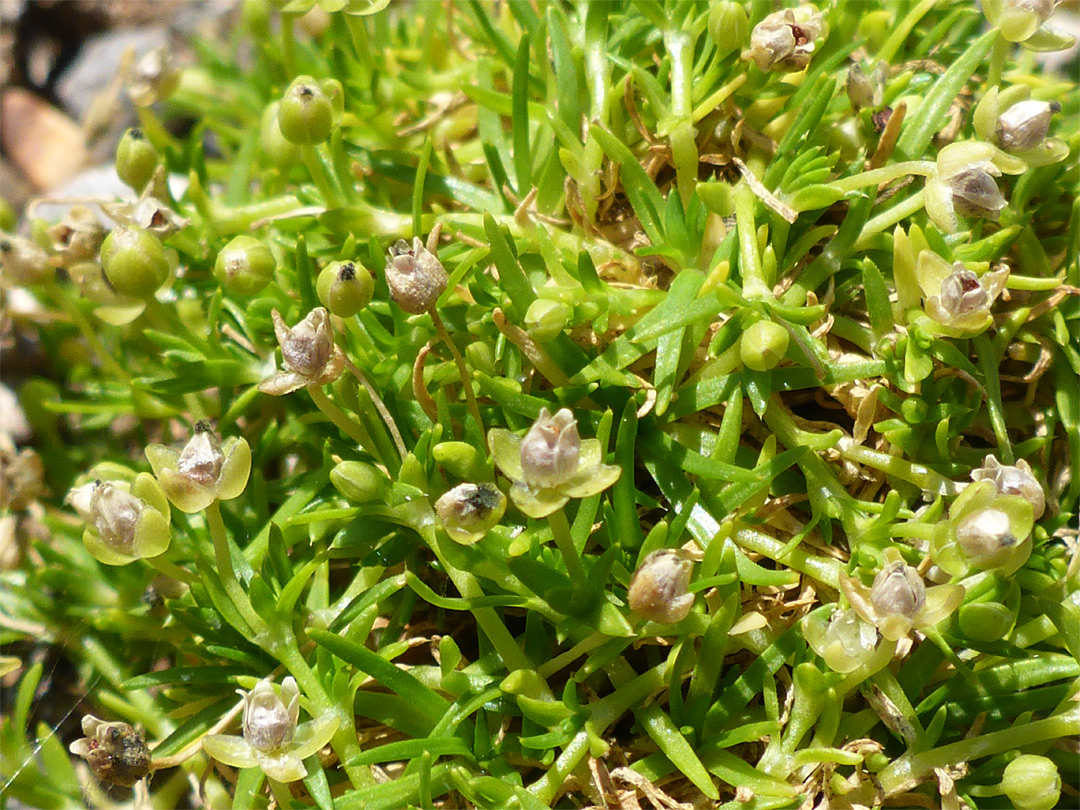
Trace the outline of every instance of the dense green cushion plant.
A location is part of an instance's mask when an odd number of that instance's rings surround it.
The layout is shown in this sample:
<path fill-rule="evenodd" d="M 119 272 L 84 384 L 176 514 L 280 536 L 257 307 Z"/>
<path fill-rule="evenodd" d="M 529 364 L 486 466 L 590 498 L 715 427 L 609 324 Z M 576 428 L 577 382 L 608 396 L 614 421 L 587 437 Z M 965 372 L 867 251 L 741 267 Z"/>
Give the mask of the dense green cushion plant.
<path fill-rule="evenodd" d="M 1080 603 L 1075 523 L 1080 485 L 1078 107 L 1075 84 L 1041 69 L 1036 53 L 1070 45 L 1050 19 L 1053 3 L 879 0 L 776 8 L 771 2 L 406 3 L 348 0 L 247 1 L 233 30 L 195 42 L 192 65 L 152 53 L 130 77 L 141 124 L 121 141 L 117 170 L 141 198 L 97 203 L 118 225 L 108 233 L 85 207 L 2 238 L 5 286 L 26 285 L 49 315 L 16 323 L 38 340 L 49 365 L 19 388 L 38 454 L 3 446 L 5 525 L 18 540 L 0 579 L 4 668 L 23 669 L 0 731 L 1 790 L 37 808 L 105 803 L 96 779 L 149 792 L 158 806 L 194 806 L 194 783 L 210 807 L 603 806 L 627 798 L 747 809 L 876 806 L 1050 807 L 1076 801 Z M 57 700 L 82 722 L 82 739 L 44 706 Z M 58 695 L 48 684 L 71 666 L 79 687 Z"/>

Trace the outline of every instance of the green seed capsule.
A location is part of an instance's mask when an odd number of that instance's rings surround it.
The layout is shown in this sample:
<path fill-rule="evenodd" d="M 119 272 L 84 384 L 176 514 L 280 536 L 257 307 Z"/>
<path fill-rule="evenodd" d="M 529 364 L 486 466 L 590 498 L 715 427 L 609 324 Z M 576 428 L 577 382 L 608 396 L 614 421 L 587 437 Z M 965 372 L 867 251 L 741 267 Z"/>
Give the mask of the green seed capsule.
<path fill-rule="evenodd" d="M 761 320 L 750 325 L 743 333 L 740 343 L 740 356 L 744 365 L 753 370 L 764 371 L 774 368 L 785 355 L 790 339 L 787 330 L 780 325 L 771 321 Z"/>
<path fill-rule="evenodd" d="M 145 298 L 152 295 L 165 283 L 169 273 L 169 265 L 162 243 L 147 231 L 133 227 L 119 227 L 111 232 L 103 242 L 100 253 L 101 265 L 107 279 L 119 294 L 137 298 Z"/>
<path fill-rule="evenodd" d="M 1057 805 L 1061 791 L 1061 778 L 1055 763 L 1046 757 L 1028 754 L 1019 756 L 1005 767 L 1001 784 L 1002 789 L 1018 810 L 1049 810 Z"/>
<path fill-rule="evenodd" d="M 230 293 L 246 297 L 255 295 L 264 289 L 272 279 L 277 265 L 270 250 L 259 240 L 249 235 L 240 235 L 231 240 L 219 253 L 215 262 L 214 275 Z"/>
<path fill-rule="evenodd" d="M 145 137 L 140 129 L 130 128 L 122 136 L 117 149 L 115 163 L 117 174 L 123 182 L 137 192 L 141 192 L 150 182 L 160 161 L 160 156 L 156 148 Z"/>
<path fill-rule="evenodd" d="M 997 602 L 978 602 L 962 606 L 958 612 L 959 625 L 962 632 L 971 640 L 983 642 L 993 642 L 1003 640 L 1012 629 L 1015 623 L 1015 614 L 1004 604 Z"/>
<path fill-rule="evenodd" d="M 281 102 L 278 114 L 278 122 L 282 135 L 292 143 L 302 145 L 318 144 L 328 139 L 332 130 L 334 118 L 334 104 L 312 76 L 300 76 L 295 79 L 286 92 Z"/>
<path fill-rule="evenodd" d="M 480 452 L 472 445 L 465 442 L 455 441 L 446 441 L 434 446 L 432 453 L 436 461 L 452 474 L 463 480 L 476 480 L 482 478 L 485 473 L 484 459 Z"/>
<path fill-rule="evenodd" d="M 389 487 L 389 482 L 385 475 L 373 465 L 357 461 L 342 461 L 330 473 L 331 482 L 341 495 L 354 503 L 366 503 L 381 499 Z"/>
<path fill-rule="evenodd" d="M 370 302 L 374 291 L 374 284 L 370 274 L 361 263 L 349 261 L 330 263 L 321 271 L 317 281 L 317 293 L 322 304 L 333 314 L 343 318 L 353 317 Z"/>

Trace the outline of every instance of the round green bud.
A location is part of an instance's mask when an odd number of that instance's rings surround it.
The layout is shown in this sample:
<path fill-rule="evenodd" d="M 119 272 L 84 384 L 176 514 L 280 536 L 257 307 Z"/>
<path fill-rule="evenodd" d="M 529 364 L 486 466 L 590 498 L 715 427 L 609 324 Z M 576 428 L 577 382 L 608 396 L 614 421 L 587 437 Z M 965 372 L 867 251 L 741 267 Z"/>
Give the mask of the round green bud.
<path fill-rule="evenodd" d="M 557 301 L 542 299 L 537 299 L 529 307 L 525 316 L 525 328 L 533 340 L 541 343 L 549 341 L 560 335 L 565 328 L 572 313 L 571 309 L 567 305 Z"/>
<path fill-rule="evenodd" d="M 150 182 L 160 161 L 160 154 L 139 128 L 129 128 L 122 137 L 118 145 L 115 162 L 116 170 L 120 180 L 137 192 L 141 192 Z"/>
<path fill-rule="evenodd" d="M 997 602 L 979 602 L 962 606 L 958 612 L 959 628 L 972 641 L 991 642 L 1003 640 L 1011 631 L 1015 622 L 1015 614 L 1004 604 Z"/>
<path fill-rule="evenodd" d="M 1060 797 L 1061 789 L 1061 778 L 1055 763 L 1046 757 L 1034 755 L 1021 755 L 1008 764 L 1004 771 L 1001 785 L 1006 795 L 1019 810 L 1050 810 L 1055 807 Z"/>
<path fill-rule="evenodd" d="M 370 302 L 374 291 L 374 283 L 368 270 L 361 263 L 350 261 L 337 261 L 328 265 L 320 272 L 317 282 L 317 293 L 322 304 L 333 314 L 343 318 L 353 317 Z"/>
<path fill-rule="evenodd" d="M 435 445 L 432 451 L 433 458 L 452 474 L 463 480 L 474 480 L 483 477 L 485 473 L 485 460 L 481 453 L 471 444 L 459 441 L 446 441 Z"/>
<path fill-rule="evenodd" d="M 749 22 L 746 11 L 741 4 L 727 0 L 723 0 L 711 6 L 708 21 L 708 27 L 709 33 L 717 47 L 720 56 L 724 56 L 733 51 L 741 50 L 748 43 L 750 32 Z"/>
<path fill-rule="evenodd" d="M 494 350 L 487 341 L 478 340 L 467 345 L 465 349 L 465 357 L 471 367 L 491 376 L 497 373 Z"/>
<path fill-rule="evenodd" d="M 779 324 L 766 320 L 760 320 L 747 327 L 742 334 L 740 344 L 740 357 L 745 366 L 755 371 L 765 371 L 774 368 L 785 355 L 790 339 L 787 330 Z"/>
<path fill-rule="evenodd" d="M 389 481 L 383 473 L 371 464 L 357 461 L 344 461 L 335 466 L 330 475 L 331 482 L 341 495 L 353 503 L 364 503 L 380 500 L 389 488 Z"/>
<path fill-rule="evenodd" d="M 916 396 L 912 396 L 905 399 L 901 406 L 901 415 L 908 424 L 919 424 L 926 420 L 930 409 L 929 405 L 923 398 Z"/>
<path fill-rule="evenodd" d="M 248 235 L 240 235 L 233 238 L 219 253 L 215 262 L 214 275 L 229 292 L 241 296 L 254 296 L 265 288 L 272 280 L 276 267 L 276 263 L 270 250 L 260 240 Z"/>
<path fill-rule="evenodd" d="M 135 298 L 145 298 L 154 294 L 167 280 L 169 273 L 169 264 L 162 243 L 149 232 L 136 227 L 124 226 L 111 231 L 102 244 L 100 254 L 101 266 L 109 282 L 119 294 Z"/>
<path fill-rule="evenodd" d="M 329 138 L 334 122 L 334 103 L 312 76 L 300 76 L 293 81 L 282 98 L 278 112 L 278 122 L 282 135 L 293 144 L 308 145 L 321 143 Z"/>
<path fill-rule="evenodd" d="M 265 164 L 286 172 L 300 160 L 300 154 L 299 147 L 285 138 L 281 131 L 278 121 L 280 102 L 275 101 L 266 107 L 261 120 L 259 142 L 259 149 L 264 159 Z"/>

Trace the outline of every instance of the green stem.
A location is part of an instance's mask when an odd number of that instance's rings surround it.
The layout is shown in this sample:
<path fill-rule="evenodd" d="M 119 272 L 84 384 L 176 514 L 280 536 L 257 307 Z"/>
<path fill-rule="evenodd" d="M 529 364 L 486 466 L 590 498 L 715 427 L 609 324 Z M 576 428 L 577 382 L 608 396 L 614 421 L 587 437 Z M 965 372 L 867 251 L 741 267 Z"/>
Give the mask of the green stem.
<path fill-rule="evenodd" d="M 292 794 L 287 784 L 278 781 L 267 776 L 267 781 L 278 808 L 285 810 L 292 807 Z"/>
<path fill-rule="evenodd" d="M 344 202 L 340 192 L 332 181 L 330 176 L 327 172 L 322 157 L 314 145 L 301 145 L 301 158 L 310 175 L 312 180 L 322 197 L 327 208 L 338 208 L 343 206 Z"/>
<path fill-rule="evenodd" d="M 924 191 L 921 189 L 904 200 L 866 222 L 855 243 L 853 251 L 863 250 L 874 236 L 913 215 L 924 207 Z"/>
<path fill-rule="evenodd" d="M 986 82 L 986 88 L 994 87 L 1000 84 L 1006 60 L 1008 56 L 1011 45 L 1002 35 L 999 29 L 990 54 L 989 67 Z"/>
<path fill-rule="evenodd" d="M 296 60 L 294 27 L 297 15 L 283 12 L 281 16 L 282 60 L 286 74 L 286 78 L 289 82 L 298 75 Z"/>
<path fill-rule="evenodd" d="M 936 767 L 945 767 L 960 762 L 968 762 L 981 758 L 1051 740 L 1073 738 L 1080 734 L 1080 712 L 1074 709 L 1069 712 L 1024 724 L 1012 725 L 1004 729 L 939 747 L 916 754 L 906 754 L 895 760 L 879 774 L 880 785 L 886 796 L 894 795 L 916 785 L 928 777 Z"/>
<path fill-rule="evenodd" d="M 867 171 L 831 182 L 829 186 L 837 190 L 845 192 L 853 191 L 868 186 L 878 186 L 882 184 L 889 183 L 908 175 L 916 175 L 927 176 L 936 171 L 936 163 L 931 161 L 907 161 Z"/>
<path fill-rule="evenodd" d="M 374 441 L 364 426 L 348 417 L 323 391 L 319 385 L 310 385 L 307 389 L 311 397 L 321 412 L 337 427 L 365 450 L 382 463 L 386 464 L 378 451 Z"/>
<path fill-rule="evenodd" d="M 564 560 L 571 582 L 578 587 L 585 587 L 587 583 L 587 575 L 573 540 L 563 509 L 559 509 L 548 516 L 548 521 L 553 533 L 555 542 Z"/>
<path fill-rule="evenodd" d="M 268 629 L 266 623 L 255 611 L 236 575 L 229 550 L 227 535 L 220 511 L 219 503 L 215 500 L 205 510 L 206 519 L 214 546 L 217 572 L 227 593 L 241 615 L 257 636 L 263 635 Z"/>
<path fill-rule="evenodd" d="M 161 573 L 166 576 L 189 585 L 198 580 L 193 574 L 176 564 L 166 559 L 164 555 L 159 556 L 145 559 L 145 561 L 155 568 Z"/>
<path fill-rule="evenodd" d="M 938 473 L 922 465 L 910 462 L 905 459 L 875 450 L 856 443 L 851 439 L 844 437 L 837 443 L 836 448 L 845 459 L 875 468 L 892 476 L 911 482 L 926 492 L 936 495 L 952 496 L 957 493 L 956 484 Z"/>
<path fill-rule="evenodd" d="M 1014 460 L 1013 450 L 1008 435 L 1006 421 L 1004 416 L 998 367 L 1002 356 L 994 349 L 988 336 L 984 333 L 974 338 L 974 347 L 983 375 L 987 394 L 986 403 L 992 428 L 997 440 L 1003 463 L 1012 464 Z"/>
<path fill-rule="evenodd" d="M 485 429 L 473 388 L 468 370 L 463 357 L 452 340 L 444 323 L 433 305 L 429 312 L 440 338 L 445 342 L 452 356 L 459 373 L 466 398 L 468 408 L 480 432 L 485 454 L 489 452 Z"/>
<path fill-rule="evenodd" d="M 44 287 L 45 294 L 56 303 L 71 319 L 102 364 L 112 375 L 126 383 L 130 383 L 131 377 L 106 348 L 93 326 L 81 312 L 76 304 L 68 299 L 55 281 L 50 281 Z"/>
<path fill-rule="evenodd" d="M 758 248 L 757 230 L 754 215 L 754 208 L 757 199 L 749 185 L 745 181 L 734 187 L 734 201 L 737 233 L 739 245 L 739 270 L 742 280 L 742 295 L 749 300 L 757 300 L 771 297 L 771 290 L 764 277 L 764 273 Z"/>

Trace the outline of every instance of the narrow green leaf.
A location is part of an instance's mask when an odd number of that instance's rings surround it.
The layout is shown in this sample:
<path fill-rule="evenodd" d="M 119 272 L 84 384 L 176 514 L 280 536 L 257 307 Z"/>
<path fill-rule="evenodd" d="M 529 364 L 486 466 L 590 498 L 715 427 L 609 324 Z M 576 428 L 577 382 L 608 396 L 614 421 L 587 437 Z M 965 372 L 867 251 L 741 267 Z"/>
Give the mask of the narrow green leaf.
<path fill-rule="evenodd" d="M 881 272 L 873 261 L 868 258 L 863 261 L 863 270 L 862 274 L 864 294 L 868 312 L 875 340 L 880 339 L 894 330 L 894 324 L 888 291 Z"/>
<path fill-rule="evenodd" d="M 517 178 L 517 191 L 519 199 L 523 199 L 532 187 L 532 159 L 529 142 L 529 119 L 528 102 L 530 51 L 529 36 L 523 35 L 520 40 L 514 67 L 512 86 L 513 107 L 511 120 L 512 124 L 515 169 Z"/>

